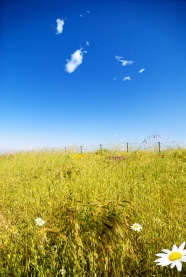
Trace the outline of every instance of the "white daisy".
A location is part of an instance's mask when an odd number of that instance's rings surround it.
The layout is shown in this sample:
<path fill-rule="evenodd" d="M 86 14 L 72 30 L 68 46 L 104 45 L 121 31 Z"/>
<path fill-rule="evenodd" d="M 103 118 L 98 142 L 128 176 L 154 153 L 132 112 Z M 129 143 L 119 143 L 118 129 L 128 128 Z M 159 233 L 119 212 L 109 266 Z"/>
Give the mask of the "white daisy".
<path fill-rule="evenodd" d="M 62 274 L 62 275 L 66 273 L 66 270 L 64 269 L 60 269 L 60 274 Z"/>
<path fill-rule="evenodd" d="M 42 218 L 36 218 L 35 221 L 36 225 L 41 226 L 42 226 L 46 223 L 45 222 Z"/>
<path fill-rule="evenodd" d="M 136 223 L 134 223 L 131 227 L 132 230 L 140 232 L 138 231 L 141 231 L 142 227 L 140 224 Z"/>
<path fill-rule="evenodd" d="M 184 251 L 185 243 L 184 241 L 178 248 L 175 244 L 174 246 L 173 244 L 172 251 L 165 249 L 164 249 L 161 251 L 166 253 L 159 253 L 155 255 L 161 257 L 154 261 L 159 263 L 156 265 L 166 266 L 170 264 L 172 265 L 169 267 L 174 268 L 172 267 L 176 266 L 178 271 L 181 271 L 182 269 L 182 263 L 180 262 L 186 262 L 186 248 Z"/>

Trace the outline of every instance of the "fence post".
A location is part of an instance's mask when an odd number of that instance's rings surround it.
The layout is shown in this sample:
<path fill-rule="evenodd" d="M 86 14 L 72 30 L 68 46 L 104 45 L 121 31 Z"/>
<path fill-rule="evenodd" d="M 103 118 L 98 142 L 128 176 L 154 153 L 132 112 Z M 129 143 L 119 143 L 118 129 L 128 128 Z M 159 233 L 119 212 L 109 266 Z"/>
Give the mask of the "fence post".
<path fill-rule="evenodd" d="M 127 153 L 129 149 L 128 148 L 128 142 L 127 145 Z"/>
<path fill-rule="evenodd" d="M 158 150 L 159 154 L 161 150 L 160 147 L 160 142 L 158 142 Z"/>
<path fill-rule="evenodd" d="M 102 144 L 100 144 L 100 151 L 102 155 Z"/>
<path fill-rule="evenodd" d="M 84 147 L 80 146 L 80 150 L 81 148 L 80 152 L 82 155 L 82 148 Z"/>
<path fill-rule="evenodd" d="M 66 152 L 66 146 L 65 148 L 65 154 Z"/>

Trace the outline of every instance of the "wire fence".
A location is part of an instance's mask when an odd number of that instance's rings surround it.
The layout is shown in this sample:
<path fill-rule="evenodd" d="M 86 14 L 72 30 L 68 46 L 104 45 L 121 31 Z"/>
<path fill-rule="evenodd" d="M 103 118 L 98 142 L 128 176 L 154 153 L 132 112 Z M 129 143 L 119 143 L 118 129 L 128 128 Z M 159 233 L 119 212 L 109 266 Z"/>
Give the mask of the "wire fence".
<path fill-rule="evenodd" d="M 79 154 L 96 152 L 98 151 L 102 153 L 105 151 L 118 152 L 122 151 L 123 152 L 131 152 L 140 150 L 147 151 L 156 151 L 160 153 L 161 151 L 168 150 L 185 149 L 186 151 L 186 141 L 169 140 L 159 135 L 155 135 L 153 134 L 144 139 L 142 143 L 136 142 L 130 142 L 110 143 L 99 144 L 89 145 L 76 145 L 57 148 L 49 148 L 53 151 L 61 151 L 67 153 L 81 153 Z M 0 152 L 0 156 L 6 153 L 5 151 L 4 152 Z M 10 151 L 7 152 L 8 153 L 10 153 Z M 47 150 L 47 147 L 46 149 L 43 150 Z"/>
<path fill-rule="evenodd" d="M 120 143 L 116 145 L 112 143 L 101 144 L 95 145 L 88 145 L 72 146 L 60 148 L 53 148 L 53 150 L 58 150 L 63 151 L 69 153 L 69 152 L 74 153 L 81 153 L 79 154 L 94 152 L 101 151 L 99 152 L 106 151 L 106 150 L 115 152 L 120 151 L 127 152 L 131 152 L 139 150 L 150 151 L 155 151 L 160 152 L 169 149 L 186 149 L 186 141 L 158 141 L 146 140 L 141 143 L 135 142 L 126 142 Z"/>

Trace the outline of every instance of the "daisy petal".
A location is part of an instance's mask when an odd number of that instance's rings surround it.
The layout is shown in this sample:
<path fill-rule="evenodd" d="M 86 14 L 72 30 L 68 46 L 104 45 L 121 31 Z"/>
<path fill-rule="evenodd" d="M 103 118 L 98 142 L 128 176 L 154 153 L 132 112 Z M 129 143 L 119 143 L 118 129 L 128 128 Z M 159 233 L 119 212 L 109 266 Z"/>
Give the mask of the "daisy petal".
<path fill-rule="evenodd" d="M 154 255 L 161 257 L 163 258 L 168 256 L 166 255 L 168 254 L 161 253 L 159 253 Z"/>
<path fill-rule="evenodd" d="M 171 251 L 167 249 L 163 249 L 162 252 L 164 252 L 168 254 L 172 253 L 171 252 Z"/>
<path fill-rule="evenodd" d="M 186 262 L 186 256 L 183 256 L 180 260 L 180 261 L 185 262 Z"/>
<path fill-rule="evenodd" d="M 166 262 L 170 262 L 168 258 L 158 258 L 160 259 L 156 259 L 155 262 L 162 263 Z"/>
<path fill-rule="evenodd" d="M 174 268 L 175 264 L 176 266 L 176 261 L 174 261 L 172 262 L 170 267 L 173 268 Z"/>
<path fill-rule="evenodd" d="M 178 251 L 181 251 L 179 252 L 183 251 L 183 250 L 185 246 L 185 242 L 184 242 L 179 246 Z"/>
<path fill-rule="evenodd" d="M 178 251 L 178 249 L 176 245 L 174 244 L 172 248 L 172 252 L 174 252 Z"/>
<path fill-rule="evenodd" d="M 158 264 L 162 266 L 166 266 L 172 263 L 169 261 L 164 261 Z"/>
<path fill-rule="evenodd" d="M 181 271 L 182 269 L 182 263 L 180 261 L 176 260 L 175 263 L 176 266 L 178 271 Z"/>
<path fill-rule="evenodd" d="M 160 263 L 164 261 L 164 259 L 162 258 L 158 258 L 160 259 L 156 259 L 154 262 Z"/>

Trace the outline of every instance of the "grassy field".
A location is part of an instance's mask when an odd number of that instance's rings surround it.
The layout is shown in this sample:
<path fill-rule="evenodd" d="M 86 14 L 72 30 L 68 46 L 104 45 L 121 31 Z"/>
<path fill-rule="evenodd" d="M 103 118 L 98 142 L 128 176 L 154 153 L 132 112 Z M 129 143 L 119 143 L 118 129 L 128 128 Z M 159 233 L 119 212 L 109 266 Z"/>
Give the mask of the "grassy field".
<path fill-rule="evenodd" d="M 172 249 L 173 243 L 178 246 L 186 240 L 186 149 L 168 150 L 159 153 L 138 151 L 127 153 L 103 151 L 103 152 L 79 154 L 47 151 L 18 153 L 14 155 L 0 156 L 0 277 L 55 277 L 59 276 L 84 277 L 100 277 L 155 276 L 159 277 L 174 276 L 186 276 L 186 263 L 183 263 L 182 271 L 178 272 L 175 266 L 172 270 L 169 266 L 161 267 L 156 265 L 157 254 L 164 249 Z M 139 223 L 143 227 L 140 232 L 133 231 L 130 226 L 135 223 Z M 34 220 L 41 217 L 45 222 L 44 226 L 38 226 Z M 112 159 L 117 155 L 123 155 L 124 159 Z"/>

